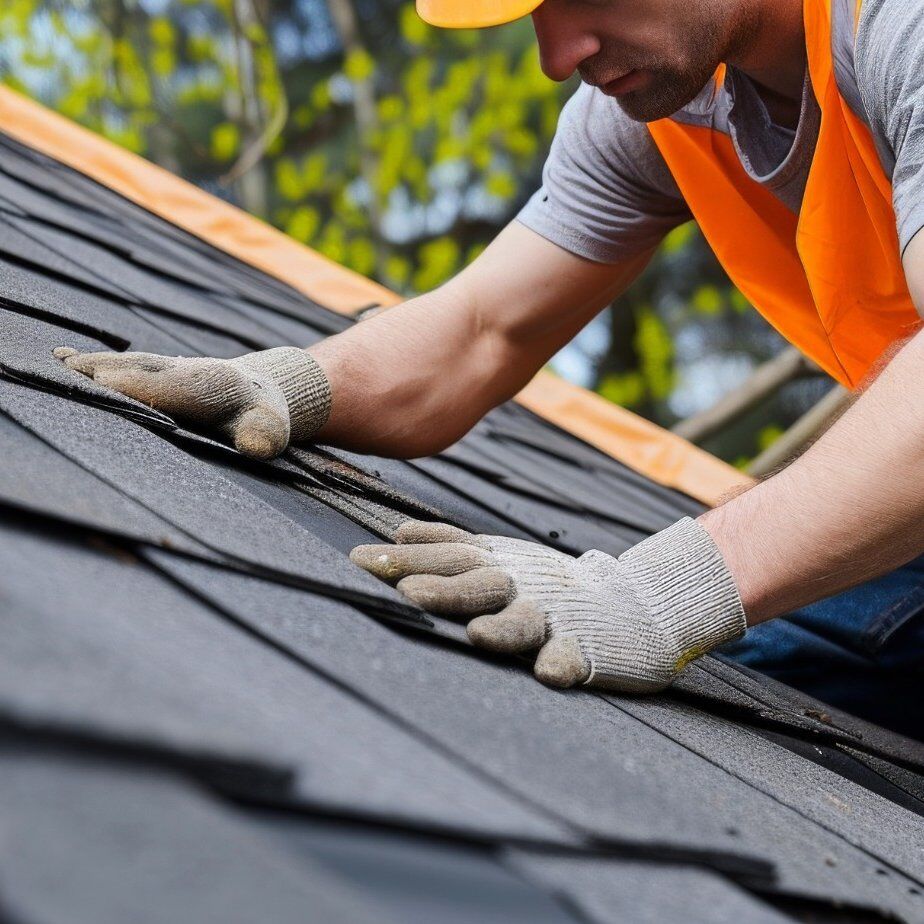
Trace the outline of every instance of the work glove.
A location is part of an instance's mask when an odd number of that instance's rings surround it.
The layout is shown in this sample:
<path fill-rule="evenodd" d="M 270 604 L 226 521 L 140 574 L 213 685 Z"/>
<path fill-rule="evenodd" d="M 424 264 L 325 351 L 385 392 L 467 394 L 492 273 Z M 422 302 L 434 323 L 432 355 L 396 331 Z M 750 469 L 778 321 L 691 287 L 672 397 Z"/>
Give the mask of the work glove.
<path fill-rule="evenodd" d="M 331 403 L 331 389 L 324 371 L 306 351 L 293 347 L 274 348 L 230 359 L 170 357 L 140 352 L 103 352 L 82 354 L 62 346 L 53 352 L 67 367 L 85 375 L 104 386 L 120 392 L 189 425 L 217 433 L 230 440 L 242 454 L 266 460 L 283 452 L 290 443 L 305 442 L 327 422 Z"/>
<path fill-rule="evenodd" d="M 350 559 L 376 576 L 397 584 L 399 591 L 433 614 L 469 617 L 468 634 L 473 644 L 495 652 L 516 653 L 538 650 L 534 668 L 536 678 L 553 686 L 568 687 L 580 684 L 627 692 L 653 692 L 665 688 L 685 665 L 719 645 L 742 636 L 747 624 L 736 584 L 712 538 L 698 522 L 687 517 L 615 558 L 594 549 L 577 558 L 531 542 L 495 536 L 475 535 L 447 524 L 407 521 L 396 530 L 396 545 L 365 545 L 354 548 Z"/>

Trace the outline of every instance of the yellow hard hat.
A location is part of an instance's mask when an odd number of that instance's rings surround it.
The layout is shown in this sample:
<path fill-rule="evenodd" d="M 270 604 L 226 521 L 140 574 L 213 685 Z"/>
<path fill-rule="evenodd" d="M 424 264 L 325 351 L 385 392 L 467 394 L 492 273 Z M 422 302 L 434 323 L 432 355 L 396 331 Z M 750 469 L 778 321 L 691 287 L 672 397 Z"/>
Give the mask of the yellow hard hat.
<path fill-rule="evenodd" d="M 488 27 L 510 22 L 529 14 L 539 6 L 542 0 L 416 0 L 417 12 L 424 21 L 436 27 L 462 29 Z"/>

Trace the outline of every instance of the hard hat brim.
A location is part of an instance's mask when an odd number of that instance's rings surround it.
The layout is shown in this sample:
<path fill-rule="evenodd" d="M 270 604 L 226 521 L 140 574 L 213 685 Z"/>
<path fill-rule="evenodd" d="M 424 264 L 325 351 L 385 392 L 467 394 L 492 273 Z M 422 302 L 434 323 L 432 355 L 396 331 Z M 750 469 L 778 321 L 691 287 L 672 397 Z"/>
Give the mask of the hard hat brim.
<path fill-rule="evenodd" d="M 514 21 L 533 12 L 543 0 L 416 0 L 417 13 L 424 21 L 435 27 L 455 29 L 466 29 L 490 27 Z"/>

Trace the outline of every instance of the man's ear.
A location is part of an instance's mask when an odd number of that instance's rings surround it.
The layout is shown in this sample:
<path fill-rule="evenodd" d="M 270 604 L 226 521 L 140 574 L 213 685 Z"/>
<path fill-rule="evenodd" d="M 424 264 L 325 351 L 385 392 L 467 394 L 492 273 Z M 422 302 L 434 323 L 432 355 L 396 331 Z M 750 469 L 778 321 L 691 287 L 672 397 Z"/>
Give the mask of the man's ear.
<path fill-rule="evenodd" d="M 913 299 L 919 312 L 924 318 L 924 228 L 912 240 L 905 251 L 903 262 L 906 277 Z"/>

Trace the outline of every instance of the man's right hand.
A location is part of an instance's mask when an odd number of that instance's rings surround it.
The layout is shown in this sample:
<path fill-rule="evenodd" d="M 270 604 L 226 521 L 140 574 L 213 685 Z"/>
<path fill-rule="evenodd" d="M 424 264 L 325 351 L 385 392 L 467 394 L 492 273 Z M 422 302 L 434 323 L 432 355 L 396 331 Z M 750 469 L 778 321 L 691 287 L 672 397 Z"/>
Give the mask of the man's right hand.
<path fill-rule="evenodd" d="M 331 410 L 331 388 L 323 369 L 306 351 L 291 346 L 255 352 L 233 359 L 169 357 L 139 352 L 120 353 L 106 352 L 81 354 L 63 346 L 53 352 L 68 367 L 193 427 L 215 432 L 231 440 L 240 453 L 265 460 L 281 454 L 290 443 L 304 442 L 325 425 Z"/>

